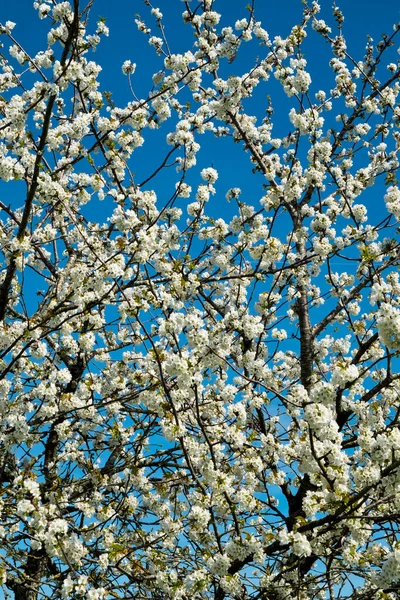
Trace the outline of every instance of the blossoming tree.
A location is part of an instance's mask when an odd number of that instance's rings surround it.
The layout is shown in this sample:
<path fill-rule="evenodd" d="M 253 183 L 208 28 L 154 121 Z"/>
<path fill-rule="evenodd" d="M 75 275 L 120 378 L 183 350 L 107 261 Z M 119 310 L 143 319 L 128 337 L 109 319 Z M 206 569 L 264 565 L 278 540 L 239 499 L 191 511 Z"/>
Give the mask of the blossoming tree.
<path fill-rule="evenodd" d="M 92 52 L 108 30 L 104 20 L 92 21 L 92 4 L 35 1 L 38 16 L 48 22 L 48 46 L 30 56 L 8 22 L 1 24 L 0 125 L 0 238 L 2 262 L 0 285 L 0 483 L 1 487 L 0 568 L 4 597 L 26 600 L 82 598 L 302 600 L 333 598 L 396 600 L 400 589 L 400 375 L 399 371 L 400 329 L 399 228 L 400 71 L 396 49 L 399 25 L 354 59 L 347 51 L 338 7 L 327 25 L 316 2 L 304 6 L 304 19 L 283 38 L 271 39 L 257 18 L 257 6 L 243 7 L 244 18 L 223 28 L 214 1 L 183 2 L 183 24 L 195 34 L 192 48 L 174 55 L 166 37 L 162 12 L 146 0 L 147 18 L 136 22 L 161 64 L 146 97 L 135 97 L 135 65 L 127 59 L 122 68 L 132 89 L 131 101 L 120 107 L 101 88 Z M 225 187 L 212 159 L 232 140 L 260 184 L 257 199 L 236 188 Z M 331 89 L 316 88 L 303 49 L 306 39 L 330 52 Z M 152 174 L 136 157 L 150 130 L 155 130 L 166 151 Z M 288 108 L 285 136 L 273 135 L 273 109 L 283 98 Z M 239 58 L 251 47 L 258 55 L 249 71 L 241 72 Z M 261 90 L 271 97 L 248 114 L 248 102 Z M 100 200 L 108 216 L 99 220 Z"/>

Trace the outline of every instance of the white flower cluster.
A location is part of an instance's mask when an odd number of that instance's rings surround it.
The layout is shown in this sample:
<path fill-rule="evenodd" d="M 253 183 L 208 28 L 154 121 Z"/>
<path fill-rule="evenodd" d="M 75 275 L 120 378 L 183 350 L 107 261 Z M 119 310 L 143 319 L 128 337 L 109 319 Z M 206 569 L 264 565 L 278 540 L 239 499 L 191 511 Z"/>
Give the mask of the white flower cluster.
<path fill-rule="evenodd" d="M 202 170 L 200 174 L 201 174 L 202 179 L 206 181 L 211 184 L 215 183 L 218 177 L 218 172 L 213 168 L 209 167 Z"/>
<path fill-rule="evenodd" d="M 331 384 L 342 388 L 349 382 L 355 381 L 359 377 L 359 372 L 358 367 L 354 364 L 350 364 L 346 363 L 338 363 L 333 370 L 331 380 Z"/>
<path fill-rule="evenodd" d="M 231 561 L 227 554 L 216 554 L 215 556 L 211 557 L 207 560 L 207 565 L 211 572 L 212 573 L 218 575 L 225 575 L 230 567 Z"/>
<path fill-rule="evenodd" d="M 377 579 L 377 583 L 379 584 L 379 587 L 386 588 L 391 586 L 391 584 L 396 583 L 400 580 L 400 548 L 396 548 L 390 552 L 387 558 L 384 563 L 380 573 Z"/>
<path fill-rule="evenodd" d="M 122 66 L 122 70 L 123 74 L 127 75 L 128 74 L 132 74 L 135 72 L 136 68 L 136 63 L 132 63 L 130 60 L 125 60 Z"/>
<path fill-rule="evenodd" d="M 283 544 L 290 544 L 292 550 L 297 556 L 302 557 L 310 556 L 312 551 L 311 546 L 306 536 L 298 532 L 294 533 L 292 532 L 288 533 L 286 530 L 281 530 L 278 535 L 279 541 Z"/>
<path fill-rule="evenodd" d="M 304 411 L 306 419 L 311 429 L 315 431 L 321 439 L 334 439 L 337 437 L 338 427 L 333 415 L 333 413 L 331 409 L 321 404 L 312 403 L 312 404 L 307 405 Z"/>
<path fill-rule="evenodd" d="M 310 133 L 318 134 L 320 132 L 320 128 L 323 126 L 324 120 L 315 109 L 306 109 L 302 112 L 297 112 L 293 107 L 290 111 L 289 116 L 291 122 L 300 132 L 303 135 Z"/>
<path fill-rule="evenodd" d="M 381 305 L 378 311 L 377 318 L 377 322 L 379 337 L 382 343 L 390 349 L 393 350 L 400 350 L 400 309 L 385 302 L 381 304 Z"/>
<path fill-rule="evenodd" d="M 194 520 L 201 530 L 204 530 L 205 526 L 206 528 L 211 518 L 209 511 L 205 509 L 200 506 L 192 506 L 189 517 Z"/>
<path fill-rule="evenodd" d="M 396 217 L 396 219 L 400 219 L 400 189 L 396 186 L 389 186 L 384 198 L 388 211 Z"/>

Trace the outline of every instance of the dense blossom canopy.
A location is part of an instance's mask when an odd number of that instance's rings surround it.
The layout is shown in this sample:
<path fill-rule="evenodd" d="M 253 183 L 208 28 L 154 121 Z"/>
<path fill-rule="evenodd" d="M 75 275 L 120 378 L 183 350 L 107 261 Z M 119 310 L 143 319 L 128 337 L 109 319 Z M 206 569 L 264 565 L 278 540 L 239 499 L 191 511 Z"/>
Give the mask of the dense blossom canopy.
<path fill-rule="evenodd" d="M 147 1 L 135 23 L 160 65 L 146 96 L 136 96 L 136 64 L 128 57 L 118 68 L 126 77 L 131 101 L 120 107 L 99 83 L 100 68 L 92 52 L 109 30 L 104 19 L 94 22 L 91 2 L 35 1 L 38 17 L 48 24 L 47 46 L 31 56 L 14 35 L 12 21 L 1 24 L 0 85 L 0 474 L 0 575 L 4 591 L 17 599 L 260 600 L 397 599 L 400 588 L 400 371 L 400 244 L 399 231 L 400 69 L 397 48 L 400 24 L 353 58 L 347 51 L 340 8 L 323 17 L 318 2 L 305 3 L 303 20 L 284 37 L 271 38 L 257 18 L 257 5 L 243 6 L 243 18 L 227 27 L 230 12 L 211 0 L 182 2 L 183 27 L 192 31 L 193 43 L 185 53 L 174 53 L 166 34 L 162 12 Z M 259 197 L 228 184 L 216 157 L 230 141 L 259 184 Z M 330 89 L 320 89 L 303 46 L 308 41 L 330 53 Z M 139 147 L 153 143 L 157 134 L 159 164 L 150 174 Z M 285 127 L 274 121 L 275 105 L 287 109 Z M 253 65 L 244 73 L 240 59 L 251 48 Z"/>

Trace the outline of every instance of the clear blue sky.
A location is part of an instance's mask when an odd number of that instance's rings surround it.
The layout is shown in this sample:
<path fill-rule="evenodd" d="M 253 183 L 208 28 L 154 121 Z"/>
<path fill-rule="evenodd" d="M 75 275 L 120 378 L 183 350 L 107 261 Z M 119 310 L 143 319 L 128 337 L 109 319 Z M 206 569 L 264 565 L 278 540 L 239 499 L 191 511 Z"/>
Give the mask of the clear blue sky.
<path fill-rule="evenodd" d="M 162 67 L 162 61 L 148 45 L 146 36 L 138 32 L 134 21 L 135 15 L 140 14 L 152 28 L 152 34 L 159 35 L 158 30 L 143 0 L 94 0 L 89 28 L 94 32 L 96 20 L 102 15 L 110 29 L 110 36 L 102 39 L 97 51 L 87 58 L 97 61 L 103 68 L 100 78 L 102 90 L 112 91 L 116 104 L 122 106 L 132 99 L 127 80 L 122 74 L 121 65 L 127 58 L 138 64 L 133 80 L 135 93 L 141 98 L 145 98 L 151 87 L 151 75 Z M 393 23 L 400 20 L 400 5 L 398 0 L 342 0 L 337 3 L 346 15 L 343 32 L 347 40 L 349 50 L 356 60 L 362 60 L 367 33 L 377 42 L 383 32 L 391 33 Z M 247 190 L 252 197 L 242 198 L 245 202 L 256 203 L 262 194 L 263 177 L 251 177 L 251 167 L 241 148 L 230 144 L 228 140 L 218 140 L 219 148 L 215 166 L 221 174 L 217 189 L 223 199 L 228 187 L 240 187 Z M 13 33 L 31 55 L 46 47 L 46 37 L 49 24 L 47 20 L 39 21 L 32 0 L 19 0 L 13 3 L 0 2 L 0 23 L 9 20 L 18 23 Z M 301 21 L 303 5 L 301 0 L 255 0 L 255 16 L 269 32 L 271 38 L 276 35 L 285 37 L 293 26 Z M 163 13 L 166 32 L 172 52 L 176 53 L 191 49 L 193 38 L 190 26 L 184 26 L 180 16 L 184 9 L 182 0 L 155 0 L 152 6 L 158 6 Z M 305 54 L 313 80 L 312 93 L 322 88 L 329 91 L 333 83 L 332 74 L 327 64 L 332 56 L 327 45 L 315 34 L 309 36 L 304 46 Z M 167 131 L 164 127 L 160 138 L 153 132 L 145 131 L 145 146 L 134 153 L 135 169 L 140 182 L 156 167 L 168 148 L 163 144 Z M 222 13 L 224 24 L 234 24 L 236 20 L 248 15 L 246 8 L 247 0 L 215 0 L 214 9 Z M 277 136 L 287 134 L 290 126 L 287 115 L 290 107 L 295 105 L 293 99 L 287 100 L 280 90 L 274 106 Z M 262 87 L 262 92 L 248 109 L 250 113 L 262 118 L 264 114 L 266 94 L 271 93 L 273 101 L 277 85 L 273 78 Z M 241 74 L 253 66 L 255 53 L 260 51 L 253 43 L 250 57 L 248 45 L 242 46 L 239 60 L 231 65 L 233 74 Z M 201 139 L 206 155 L 200 152 L 198 170 L 207 166 L 208 143 L 214 143 L 209 135 Z M 331 0 L 319 0 L 322 7 L 321 17 L 332 25 Z M 7 190 L 0 184 L 0 192 L 3 200 L 7 201 L 3 194 L 15 193 L 15 186 L 8 186 Z M 168 178 L 176 180 L 176 175 L 171 168 Z M 192 0 L 192 6 L 198 5 L 196 0 Z M 156 189 L 161 182 L 155 182 Z M 226 183 L 222 178 L 226 173 Z M 82 7 L 87 3 L 81 0 Z"/>
<path fill-rule="evenodd" d="M 135 14 L 145 15 L 149 12 L 142 0 L 95 0 L 92 10 L 92 17 L 104 16 L 111 29 L 110 38 L 102 43 L 98 53 L 99 59 L 104 68 L 112 68 L 115 63 L 118 65 L 129 55 L 139 63 L 138 46 L 138 37 L 134 23 Z M 346 16 L 344 31 L 345 35 L 351 43 L 350 49 L 358 47 L 365 39 L 366 32 L 376 40 L 382 32 L 388 31 L 395 20 L 400 21 L 400 6 L 398 0 L 344 0 L 336 2 Z M 37 19 L 32 0 L 18 0 L 18 2 L 2 2 L 0 6 L 0 22 L 11 20 L 17 23 L 16 35 L 22 36 L 31 50 L 43 49 L 43 33 L 47 27 L 46 21 L 41 22 Z M 301 0 L 255 0 L 256 19 L 261 20 L 271 35 L 285 35 L 291 27 L 300 20 L 303 6 Z M 184 9 L 184 4 L 179 0 L 160 0 L 153 2 L 153 6 L 158 6 L 164 15 L 167 28 L 167 33 L 172 41 L 177 18 Z M 215 0 L 214 9 L 225 14 L 227 19 L 233 21 L 248 14 L 245 7 L 249 0 Z M 328 0 L 319 0 L 325 17 L 329 17 L 332 1 Z M 174 52 L 182 48 L 182 29 L 179 25 L 179 35 L 174 41 L 175 45 Z M 193 0 L 193 7 L 197 3 Z"/>
<path fill-rule="evenodd" d="M 143 93 L 147 90 L 146 84 L 158 63 L 153 59 L 154 53 L 147 47 L 145 37 L 137 32 L 134 20 L 136 13 L 147 18 L 149 11 L 142 0 L 94 0 L 91 16 L 93 21 L 100 16 L 105 17 L 110 30 L 110 37 L 103 40 L 93 58 L 103 66 L 102 80 L 111 83 L 115 95 L 121 94 L 121 101 L 127 84 L 121 73 L 120 67 L 123 61 L 129 58 L 138 64 L 137 74 L 143 81 Z M 393 23 L 400 20 L 400 3 L 396 0 L 344 0 L 336 2 L 345 14 L 344 34 L 348 42 L 350 52 L 360 58 L 367 33 L 377 41 L 383 32 L 390 32 Z M 25 43 L 27 50 L 33 53 L 45 47 L 48 22 L 39 20 L 34 9 L 32 0 L 19 0 L 14 2 L 0 4 L 0 23 L 10 19 L 18 24 L 14 32 L 17 39 Z M 255 0 L 255 12 L 256 20 L 261 20 L 271 37 L 275 35 L 287 35 L 291 27 L 300 21 L 303 7 L 302 0 Z M 163 13 L 166 30 L 172 52 L 179 52 L 190 48 L 192 38 L 190 26 L 183 27 L 180 16 L 184 9 L 182 0 L 160 0 L 153 2 L 153 6 L 158 6 Z M 215 0 L 214 8 L 223 14 L 223 20 L 227 23 L 234 24 L 235 20 L 247 16 L 248 12 L 245 7 L 249 0 Z M 322 76 L 328 54 L 323 52 L 319 44 L 318 52 L 313 52 L 313 43 L 315 39 L 305 46 L 309 51 L 307 58 L 318 71 L 318 79 Z M 321 17 L 331 22 L 331 0 L 320 0 L 322 11 Z M 153 34 L 157 36 L 157 30 L 154 26 Z M 193 7 L 197 4 L 196 0 L 192 0 Z M 81 1 L 82 7 L 86 3 Z"/>

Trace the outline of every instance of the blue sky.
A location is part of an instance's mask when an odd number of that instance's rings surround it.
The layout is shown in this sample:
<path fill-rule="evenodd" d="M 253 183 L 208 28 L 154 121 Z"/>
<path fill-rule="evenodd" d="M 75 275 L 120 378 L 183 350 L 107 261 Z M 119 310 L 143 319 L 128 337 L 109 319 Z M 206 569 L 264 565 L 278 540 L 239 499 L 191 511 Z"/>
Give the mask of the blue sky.
<path fill-rule="evenodd" d="M 158 57 L 147 42 L 148 38 L 137 31 L 134 19 L 138 13 L 152 29 L 152 35 L 160 35 L 156 24 L 143 0 L 94 0 L 89 28 L 94 32 L 96 19 L 103 16 L 110 29 L 110 36 L 102 39 L 97 51 L 87 57 L 103 66 L 100 78 L 102 91 L 112 91 L 114 100 L 119 107 L 132 100 L 127 79 L 121 72 L 121 64 L 128 59 L 137 63 L 136 72 L 132 79 L 134 90 L 139 98 L 145 98 L 152 86 L 151 75 L 162 68 L 163 57 Z M 351 55 L 357 60 L 362 60 L 367 33 L 377 42 L 383 32 L 391 33 L 393 23 L 400 20 L 400 10 L 398 0 L 343 0 L 337 3 L 346 15 L 343 31 Z M 251 166 L 241 147 L 221 138 L 212 158 L 220 175 L 217 190 L 225 210 L 229 210 L 224 199 L 228 187 L 240 187 L 248 193 L 242 200 L 254 205 L 263 194 L 262 187 L 263 179 L 260 175 L 251 177 Z M 38 19 L 32 0 L 20 0 L 14 3 L 0 3 L 0 23 L 10 19 L 18 24 L 12 33 L 31 55 L 45 48 L 49 23 Z M 271 38 L 276 35 L 287 36 L 293 26 L 301 21 L 303 8 L 302 0 L 288 0 L 277 2 L 255 0 L 255 16 L 269 32 Z M 250 114 L 256 114 L 259 120 L 264 116 L 267 94 L 271 94 L 275 112 L 275 136 L 287 135 L 290 128 L 288 113 L 295 102 L 285 97 L 273 77 L 268 82 L 262 85 L 256 98 L 249 101 L 246 106 Z M 163 11 L 165 31 L 173 54 L 192 48 L 193 36 L 190 26 L 184 26 L 181 17 L 185 4 L 180 0 L 160 0 L 152 3 Z M 311 89 L 314 94 L 319 88 L 328 91 L 333 85 L 333 76 L 327 64 L 332 56 L 327 45 L 312 31 L 303 45 L 313 82 Z M 142 181 L 153 171 L 170 147 L 164 145 L 168 124 L 159 132 L 145 131 L 145 145 L 134 153 L 133 160 L 138 182 Z M 246 8 L 247 0 L 215 0 L 214 8 L 223 14 L 222 23 L 234 25 L 235 21 L 248 15 Z M 237 60 L 230 67 L 230 74 L 241 74 L 253 67 L 256 54 L 262 54 L 262 49 L 254 43 L 242 46 Z M 203 136 L 199 141 L 204 144 L 203 152 L 199 153 L 198 168 L 192 170 L 190 177 L 197 176 L 197 181 L 189 182 L 198 185 L 198 171 L 207 166 L 208 152 L 216 148 L 215 141 L 209 136 Z M 321 17 L 332 25 L 331 0 L 319 0 L 322 7 Z M 174 168 L 164 175 L 171 181 L 177 179 Z M 19 188 L 8 186 L 7 191 L 0 185 L 0 194 L 6 194 Z M 220 216 L 217 204 L 209 209 L 213 216 Z M 163 181 L 162 177 L 154 183 L 155 189 Z M 100 210 L 106 215 L 107 210 L 104 205 Z M 193 8 L 198 3 L 192 0 Z"/>
<path fill-rule="evenodd" d="M 123 101 L 127 92 L 126 80 L 122 75 L 120 67 L 124 60 L 129 59 L 137 63 L 136 80 L 141 82 L 138 92 L 147 92 L 151 81 L 151 75 L 160 65 L 161 59 L 157 59 L 153 50 L 148 47 L 146 37 L 138 33 L 134 21 L 137 14 L 143 17 L 152 28 L 152 35 L 158 35 L 154 21 L 149 16 L 149 9 L 142 0 L 94 0 L 91 15 L 92 26 L 99 16 L 104 17 L 110 29 L 110 38 L 104 38 L 93 58 L 103 66 L 101 80 L 112 88 L 115 97 Z M 345 15 L 343 32 L 347 40 L 350 53 L 358 59 L 362 59 L 362 52 L 367 33 L 377 42 L 382 32 L 391 33 L 393 23 L 400 20 L 400 8 L 397 0 L 343 0 L 337 3 Z M 31 54 L 45 48 L 48 20 L 39 21 L 32 0 L 20 0 L 13 3 L 0 3 L 0 23 L 10 19 L 18 24 L 13 33 Z M 272 37 L 276 35 L 286 36 L 294 25 L 301 21 L 303 7 L 302 0 L 289 0 L 273 2 L 266 0 L 255 0 L 255 18 L 261 21 Z M 184 27 L 180 16 L 185 8 L 182 0 L 160 0 L 152 3 L 163 11 L 165 28 L 172 52 L 177 53 L 189 49 L 193 39 L 190 26 Z M 247 0 L 215 0 L 214 9 L 223 14 L 223 23 L 233 25 L 235 21 L 248 15 L 246 8 Z M 318 43 L 318 52 L 315 51 L 315 36 L 304 44 L 308 61 L 318 73 L 318 79 L 323 83 L 328 55 Z M 319 0 L 322 10 L 321 17 L 332 23 L 330 0 Z M 196 6 L 196 1 L 192 0 L 192 7 Z M 81 1 L 82 7 L 86 3 Z"/>
<path fill-rule="evenodd" d="M 110 39 L 102 42 L 97 54 L 105 70 L 120 66 L 122 61 L 129 57 L 137 63 L 142 75 L 148 65 L 140 67 L 139 39 L 134 22 L 135 15 L 139 14 L 144 17 L 149 11 L 142 0 L 95 0 L 91 13 L 93 18 L 104 16 L 111 29 Z M 377 40 L 381 33 L 388 31 L 395 20 L 400 21 L 400 12 L 399 3 L 395 0 L 343 0 L 337 3 L 345 15 L 344 33 L 350 43 L 350 50 L 359 48 L 365 39 L 367 33 Z M 46 21 L 41 22 L 36 16 L 32 0 L 20 0 L 14 3 L 2 3 L 0 7 L 0 22 L 11 20 L 17 23 L 18 27 L 14 31 L 17 37 L 24 40 L 31 51 L 43 49 L 44 33 L 48 27 Z M 256 19 L 261 20 L 271 35 L 285 35 L 291 27 L 301 20 L 303 6 L 301 0 L 289 0 L 273 2 L 266 0 L 255 0 Z M 161 0 L 152 3 L 163 12 L 168 35 L 174 52 L 182 48 L 185 38 L 182 34 L 182 26 L 179 22 L 179 37 L 172 39 L 177 32 L 176 23 L 184 9 L 184 4 L 179 0 Z M 225 14 L 224 20 L 232 22 L 248 14 L 245 8 L 248 0 L 215 0 L 214 9 Z M 332 2 L 328 0 L 320 0 L 324 18 L 329 19 Z"/>

